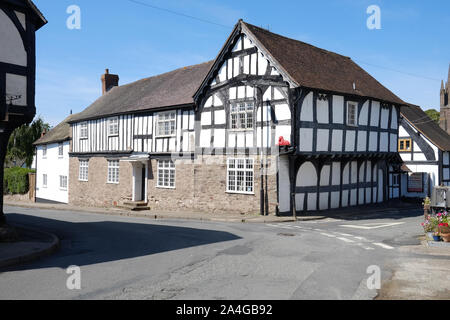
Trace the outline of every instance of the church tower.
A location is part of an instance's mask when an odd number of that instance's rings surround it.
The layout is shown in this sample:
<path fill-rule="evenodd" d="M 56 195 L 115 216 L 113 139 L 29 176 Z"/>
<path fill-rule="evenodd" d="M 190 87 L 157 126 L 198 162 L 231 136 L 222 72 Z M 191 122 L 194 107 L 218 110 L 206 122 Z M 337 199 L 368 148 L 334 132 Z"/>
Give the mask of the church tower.
<path fill-rule="evenodd" d="M 449 67 L 448 78 L 446 83 L 444 85 L 444 81 L 441 81 L 440 98 L 440 125 L 443 130 L 450 134 L 450 106 L 449 102 L 450 80 L 450 65 Z"/>

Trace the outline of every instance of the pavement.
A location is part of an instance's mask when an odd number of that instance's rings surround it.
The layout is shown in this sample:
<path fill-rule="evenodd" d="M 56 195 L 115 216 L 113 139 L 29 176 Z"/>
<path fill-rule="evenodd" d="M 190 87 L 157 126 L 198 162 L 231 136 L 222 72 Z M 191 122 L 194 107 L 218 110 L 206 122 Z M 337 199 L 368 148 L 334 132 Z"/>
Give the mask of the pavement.
<path fill-rule="evenodd" d="M 423 218 L 423 209 L 393 209 L 337 218 L 326 218 L 304 221 L 252 223 L 243 223 L 186 219 L 154 219 L 101 214 L 89 212 L 5 206 L 8 222 L 34 228 L 57 235 L 61 242 L 60 250 L 45 258 L 18 266 L 0 269 L 0 299 L 234 299 L 450 299 L 449 258 L 448 248 L 431 248 L 421 244 L 423 232 L 420 223 Z M 72 290 L 67 287 L 68 276 L 67 267 L 79 265 L 81 286 L 80 290 Z M 379 266 L 382 285 L 379 290 L 366 286 L 370 275 L 367 270 L 372 266 Z"/>
<path fill-rule="evenodd" d="M 117 207 L 108 208 L 75 206 L 67 204 L 47 203 L 38 203 L 22 200 L 9 196 L 5 196 L 4 201 L 6 205 L 23 207 L 28 208 L 33 208 L 57 210 L 70 211 L 78 211 L 114 215 L 134 217 L 145 217 L 153 219 L 181 219 L 207 221 L 238 222 L 251 222 L 260 223 L 283 222 L 319 220 L 332 217 L 337 218 L 352 216 L 357 216 L 362 214 L 382 212 L 388 210 L 413 210 L 419 208 L 418 204 L 394 200 L 378 204 L 329 210 L 318 213 L 303 215 L 299 215 L 295 218 L 291 216 L 277 216 L 273 215 L 263 216 L 254 213 L 242 214 L 200 212 L 186 210 L 170 211 L 160 211 L 151 209 L 147 211 L 133 211 Z"/>
<path fill-rule="evenodd" d="M 12 242 L 0 242 L 0 268 L 2 268 L 24 263 L 39 259 L 51 254 L 57 250 L 59 246 L 59 239 L 53 234 L 15 224 L 10 224 L 14 228 L 18 235 L 18 241 Z"/>

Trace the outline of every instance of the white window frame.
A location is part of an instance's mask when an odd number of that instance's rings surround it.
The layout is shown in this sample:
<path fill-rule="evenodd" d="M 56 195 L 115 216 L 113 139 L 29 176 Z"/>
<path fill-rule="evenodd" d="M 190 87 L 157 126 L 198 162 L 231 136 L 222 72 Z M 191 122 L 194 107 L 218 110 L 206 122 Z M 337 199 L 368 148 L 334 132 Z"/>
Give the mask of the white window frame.
<path fill-rule="evenodd" d="M 47 145 L 43 145 L 42 148 L 42 154 L 43 154 L 42 156 L 45 160 L 47 157 Z"/>
<path fill-rule="evenodd" d="M 230 104 L 230 122 L 229 129 L 236 131 L 242 131 L 253 130 L 255 126 L 255 112 L 254 114 L 255 106 L 255 100 L 246 100 L 248 101 L 234 102 Z M 244 127 L 242 124 L 241 119 L 243 119 Z"/>
<path fill-rule="evenodd" d="M 356 102 L 352 102 L 350 101 L 348 102 L 347 103 L 347 117 L 346 122 L 348 126 L 352 126 L 356 127 L 358 124 L 358 105 Z M 350 120 L 350 108 L 354 108 L 354 113 L 353 124 Z"/>
<path fill-rule="evenodd" d="M 68 186 L 68 177 L 63 175 L 59 175 L 59 181 L 60 179 L 59 187 L 60 185 L 60 190 L 67 190 Z"/>
<path fill-rule="evenodd" d="M 176 166 L 173 160 L 158 160 L 157 163 L 157 187 L 160 188 L 171 189 L 175 189 L 176 185 Z"/>
<path fill-rule="evenodd" d="M 254 167 L 254 158 L 227 158 L 227 188 L 226 193 L 232 193 L 243 194 L 254 195 L 255 182 Z M 237 176 L 242 175 L 243 187 L 245 189 L 239 188 Z M 234 182 L 232 186 L 230 183 L 232 174 L 234 178 L 233 180 Z M 251 181 L 251 189 L 247 189 L 250 187 L 246 184 Z M 247 179 L 251 176 L 251 180 Z"/>
<path fill-rule="evenodd" d="M 119 184 L 120 168 L 120 161 L 118 160 L 108 160 L 107 182 L 109 184 Z"/>
<path fill-rule="evenodd" d="M 156 136 L 159 137 L 171 137 L 176 136 L 176 132 L 177 128 L 176 127 L 177 123 L 176 118 L 176 111 L 168 111 L 164 112 L 161 112 L 157 113 L 156 118 Z M 161 129 L 163 129 L 164 131 L 165 132 L 161 133 Z M 169 129 L 168 133 L 167 131 L 166 133 L 165 129 Z M 168 127 L 166 127 L 165 124 L 168 123 Z M 164 123 L 164 128 L 162 128 L 162 123 L 163 125 Z"/>
<path fill-rule="evenodd" d="M 79 163 L 79 181 L 83 181 L 86 182 L 88 181 L 89 173 L 89 160 L 80 160 Z"/>
<path fill-rule="evenodd" d="M 42 186 L 43 188 L 47 188 L 48 184 L 48 176 L 47 174 L 43 174 L 42 179 L 43 177 Z"/>
<path fill-rule="evenodd" d="M 87 122 L 84 122 L 80 123 L 80 139 L 88 139 L 88 124 Z"/>
<path fill-rule="evenodd" d="M 108 127 L 107 125 L 108 131 L 108 137 L 118 136 L 119 134 L 119 118 L 117 117 L 110 117 L 112 118 L 108 118 Z"/>
<path fill-rule="evenodd" d="M 59 143 L 58 146 L 58 156 L 59 158 L 63 158 L 64 156 L 64 145 L 63 143 Z"/>

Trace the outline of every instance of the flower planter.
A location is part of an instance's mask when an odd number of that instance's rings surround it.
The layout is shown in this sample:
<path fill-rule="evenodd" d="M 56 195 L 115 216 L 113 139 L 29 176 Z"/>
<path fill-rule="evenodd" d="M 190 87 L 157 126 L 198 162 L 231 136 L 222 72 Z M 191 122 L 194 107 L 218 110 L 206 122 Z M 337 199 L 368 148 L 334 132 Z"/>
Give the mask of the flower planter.
<path fill-rule="evenodd" d="M 432 232 L 427 232 L 426 235 L 427 240 L 433 241 L 434 240 L 433 237 L 434 233 Z"/>
<path fill-rule="evenodd" d="M 433 235 L 433 240 L 436 241 L 441 241 L 441 240 L 440 236 Z"/>
<path fill-rule="evenodd" d="M 442 238 L 444 242 L 450 242 L 450 233 L 441 233 L 441 238 Z"/>

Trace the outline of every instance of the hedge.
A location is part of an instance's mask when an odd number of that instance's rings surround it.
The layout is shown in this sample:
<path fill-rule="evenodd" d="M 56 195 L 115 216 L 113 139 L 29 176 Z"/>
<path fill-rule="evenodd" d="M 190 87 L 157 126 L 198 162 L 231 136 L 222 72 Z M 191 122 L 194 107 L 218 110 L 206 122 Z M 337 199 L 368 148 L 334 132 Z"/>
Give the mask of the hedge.
<path fill-rule="evenodd" d="M 29 189 L 29 184 L 28 173 L 35 172 L 35 171 L 30 169 L 18 167 L 12 168 L 4 168 L 4 178 L 3 185 L 4 189 L 3 190 L 4 194 L 26 194 Z"/>

